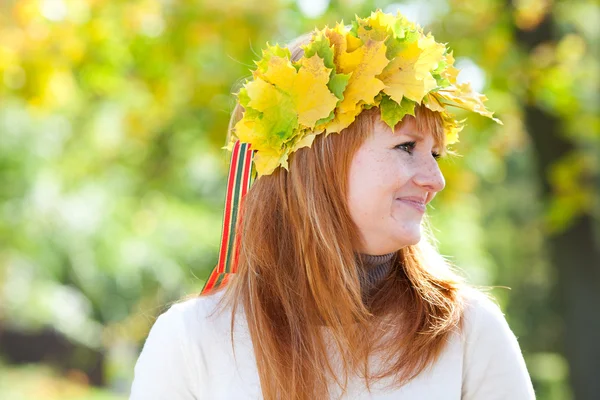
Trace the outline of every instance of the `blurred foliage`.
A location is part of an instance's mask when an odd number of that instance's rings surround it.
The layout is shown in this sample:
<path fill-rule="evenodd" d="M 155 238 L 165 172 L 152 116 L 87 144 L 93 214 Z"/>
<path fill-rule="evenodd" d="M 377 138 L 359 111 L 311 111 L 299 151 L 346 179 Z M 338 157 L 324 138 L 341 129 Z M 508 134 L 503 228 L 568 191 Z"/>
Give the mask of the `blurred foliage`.
<path fill-rule="evenodd" d="M 3 400 L 28 400 L 32 399 L 41 400 L 125 400 L 127 396 L 121 396 L 97 389 L 90 389 L 85 381 L 85 373 L 72 371 L 67 377 L 57 376 L 50 368 L 40 365 L 35 365 L 17 368 L 8 368 L 0 364 L 0 392 Z"/>
<path fill-rule="evenodd" d="M 598 94 L 600 75 L 598 66 L 599 6 L 592 0 L 514 0 L 438 0 L 395 3 L 371 0 L 303 1 L 279 0 L 200 0 L 17 0 L 0 2 L 0 327 L 30 332 L 51 326 L 77 345 L 100 350 L 107 355 L 105 374 L 112 389 L 126 394 L 138 349 L 155 317 L 180 296 L 199 291 L 217 256 L 227 157 L 222 150 L 237 81 L 248 75 L 259 50 L 266 41 L 284 43 L 304 32 L 381 7 L 392 12 L 399 9 L 433 31 L 438 41 L 449 42 L 465 78 L 477 83 L 490 99 L 489 105 L 505 123 L 500 129 L 482 118 L 471 117 L 456 149 L 462 156 L 442 161 L 448 187 L 437 197 L 431 218 L 442 248 L 475 284 L 509 286 L 513 290 L 494 289 L 524 350 L 539 399 L 569 399 L 568 369 L 558 344 L 563 327 L 550 294 L 555 277 L 543 249 L 544 238 L 566 228 L 580 214 L 598 215 L 598 163 L 600 129 Z M 538 203 L 539 184 L 533 161 L 535 155 L 523 123 L 523 109 L 532 103 L 558 117 L 565 136 L 577 150 L 555 164 L 549 173 L 555 194 L 549 204 Z M 557 25 L 556 39 L 526 53 L 517 44 L 514 28 L 534 29 L 549 13 Z M 51 374 L 18 369 L 15 373 L 26 382 L 53 385 Z M 5 382 L 14 380 L 1 373 L 0 397 L 6 398 Z"/>

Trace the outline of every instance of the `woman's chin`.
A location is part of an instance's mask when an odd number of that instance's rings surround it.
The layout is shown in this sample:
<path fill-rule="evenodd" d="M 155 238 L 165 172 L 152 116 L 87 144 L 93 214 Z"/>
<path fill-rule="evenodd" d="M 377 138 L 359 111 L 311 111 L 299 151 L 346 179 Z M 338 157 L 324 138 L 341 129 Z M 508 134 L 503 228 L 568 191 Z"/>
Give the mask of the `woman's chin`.
<path fill-rule="evenodd" d="M 386 254 L 397 251 L 405 247 L 415 245 L 421 240 L 421 236 L 420 232 L 413 235 L 404 235 L 401 237 L 395 237 L 391 240 L 388 240 L 386 246 L 382 246 L 372 250 L 369 254 L 375 254 L 379 255 Z"/>
<path fill-rule="evenodd" d="M 421 235 L 420 228 L 417 232 L 413 232 L 409 234 L 405 234 L 400 237 L 397 238 L 396 241 L 398 248 L 399 249 L 408 246 L 416 245 L 421 239 Z"/>

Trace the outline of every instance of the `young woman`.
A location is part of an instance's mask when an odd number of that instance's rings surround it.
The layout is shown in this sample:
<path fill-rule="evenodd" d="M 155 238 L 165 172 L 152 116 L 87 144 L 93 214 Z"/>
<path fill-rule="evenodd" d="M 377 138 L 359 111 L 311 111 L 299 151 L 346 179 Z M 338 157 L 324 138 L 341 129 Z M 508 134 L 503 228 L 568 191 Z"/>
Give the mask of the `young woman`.
<path fill-rule="evenodd" d="M 239 103 L 232 116 L 231 133 L 233 151 L 222 250 L 218 266 L 201 295 L 175 305 L 159 317 L 152 328 L 136 366 L 131 399 L 295 399 L 452 399 L 509 400 L 534 399 L 534 393 L 517 341 L 496 304 L 458 279 L 432 245 L 422 224 L 427 205 L 445 184 L 436 159 L 444 154 L 447 145 L 455 141 L 461 127 L 446 107 L 458 106 L 492 118 L 492 114 L 483 105 L 484 96 L 470 90 L 469 84 L 458 85 L 451 52 L 405 18 L 377 12 L 365 19 L 357 18 L 350 28 L 341 25 L 312 33 L 286 48 L 268 46 L 254 73 L 238 93 Z M 252 174 L 257 178 L 248 191 Z"/>

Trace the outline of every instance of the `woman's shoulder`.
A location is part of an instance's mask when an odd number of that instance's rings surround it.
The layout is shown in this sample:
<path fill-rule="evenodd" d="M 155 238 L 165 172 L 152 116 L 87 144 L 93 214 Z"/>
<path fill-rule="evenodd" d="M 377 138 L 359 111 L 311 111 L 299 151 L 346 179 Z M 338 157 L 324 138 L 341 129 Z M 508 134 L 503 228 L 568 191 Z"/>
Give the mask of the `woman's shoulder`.
<path fill-rule="evenodd" d="M 467 289 L 463 291 L 464 309 L 462 324 L 463 356 L 463 399 L 470 399 L 534 399 L 535 397 L 529 376 L 517 338 L 510 328 L 506 319 L 497 303 L 487 294 L 475 289 Z"/>
<path fill-rule="evenodd" d="M 461 328 L 462 338 L 464 343 L 466 359 L 482 359 L 488 354 L 495 353 L 507 355 L 510 354 L 521 356 L 521 352 L 517 337 L 511 329 L 505 316 L 500 307 L 491 295 L 474 288 L 467 288 L 462 293 L 464 307 Z"/>
<path fill-rule="evenodd" d="M 188 298 L 173 304 L 156 319 L 149 332 L 135 367 L 130 399 L 161 399 L 165 398 L 182 399 L 192 399 L 199 389 L 198 376 L 207 376 L 206 364 L 202 361 L 210 350 L 222 335 L 220 331 L 227 328 L 229 319 L 217 312 L 217 306 L 223 294 L 217 293 L 213 295 Z"/>
<path fill-rule="evenodd" d="M 464 306 L 463 313 L 463 323 L 465 329 L 486 329 L 484 328 L 494 329 L 504 325 L 508 326 L 506 319 L 501 309 L 494 298 L 489 294 L 474 288 L 469 287 L 461 290 L 461 295 Z"/>
<path fill-rule="evenodd" d="M 178 329 L 182 335 L 194 337 L 199 337 L 199 335 L 224 324 L 230 318 L 225 318 L 225 309 L 220 308 L 220 303 L 223 297 L 223 291 L 220 291 L 215 294 L 189 297 L 183 299 L 173 304 L 163 313 L 158 317 L 152 329 L 162 327 L 173 330 Z"/>

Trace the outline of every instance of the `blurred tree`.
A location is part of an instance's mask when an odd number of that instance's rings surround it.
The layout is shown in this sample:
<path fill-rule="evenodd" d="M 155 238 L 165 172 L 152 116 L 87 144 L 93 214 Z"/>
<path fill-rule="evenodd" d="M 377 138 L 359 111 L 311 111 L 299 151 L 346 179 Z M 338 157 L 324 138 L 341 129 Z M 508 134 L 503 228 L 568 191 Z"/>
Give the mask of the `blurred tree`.
<path fill-rule="evenodd" d="M 526 124 L 535 149 L 538 179 L 541 184 L 541 199 L 548 209 L 546 246 L 552 263 L 557 272 L 556 291 L 565 326 L 563 344 L 570 367 L 570 377 L 575 398 L 582 400 L 596 399 L 600 390 L 600 381 L 595 377 L 600 368 L 600 318 L 597 309 L 600 304 L 600 250 L 598 233 L 598 187 L 599 177 L 598 115 L 598 81 L 589 81 L 589 76 L 579 77 L 574 62 L 589 63 L 582 51 L 592 43 L 580 35 L 576 26 L 559 27 L 548 7 L 537 10 L 519 6 L 517 1 L 516 13 L 517 42 L 527 53 L 532 67 L 529 76 L 531 82 L 526 93 L 524 111 Z M 593 122 L 592 126 L 576 124 L 581 119 Z M 545 65 L 539 63 L 541 57 L 549 57 Z M 564 2 L 557 12 L 568 6 Z M 556 85 L 565 89 L 552 90 Z"/>

